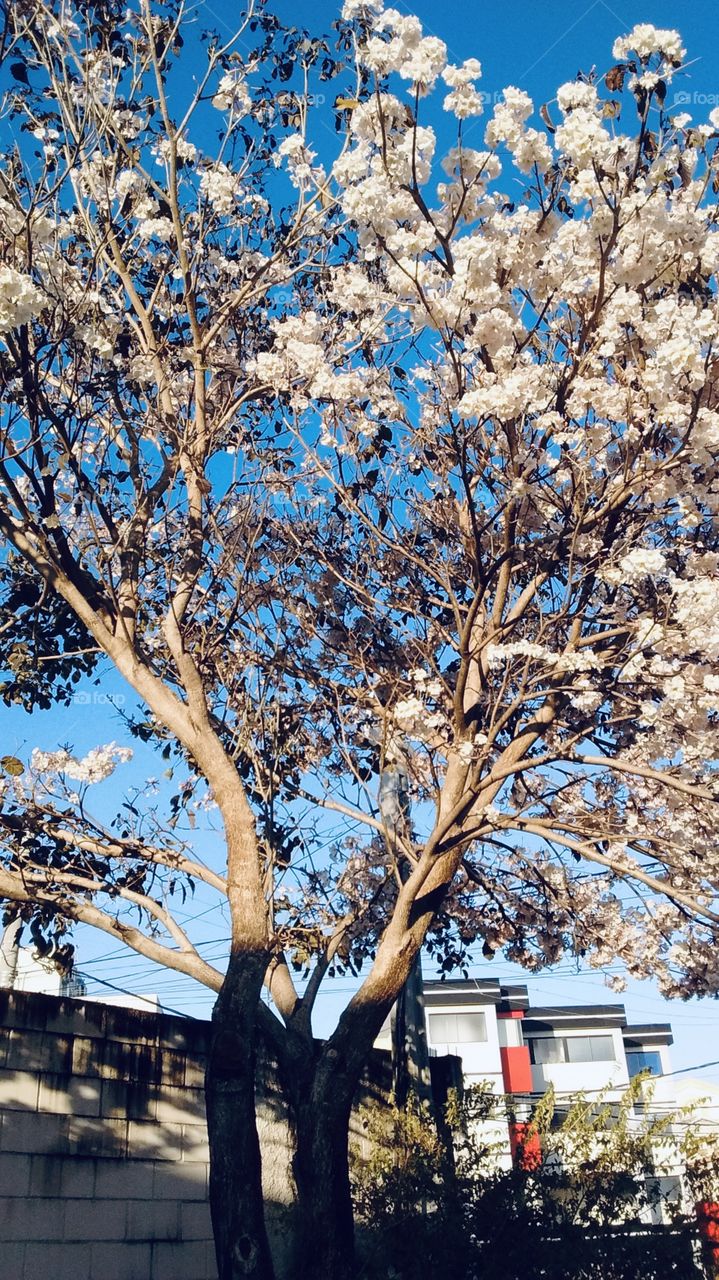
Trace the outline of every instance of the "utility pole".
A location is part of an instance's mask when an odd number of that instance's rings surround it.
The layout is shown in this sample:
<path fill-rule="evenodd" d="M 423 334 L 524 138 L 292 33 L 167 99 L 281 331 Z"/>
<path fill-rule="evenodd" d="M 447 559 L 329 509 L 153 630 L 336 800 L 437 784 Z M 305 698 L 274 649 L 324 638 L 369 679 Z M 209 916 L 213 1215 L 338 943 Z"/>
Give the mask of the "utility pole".
<path fill-rule="evenodd" d="M 6 988 L 13 989 L 16 981 L 19 955 L 19 937 L 23 922 L 17 918 L 7 923 L 0 939 L 0 988 Z"/>
<path fill-rule="evenodd" d="M 411 1094 L 421 1102 L 432 1105 L 431 1080 L 423 998 L 423 978 L 420 952 L 415 960 L 408 978 L 390 1014 L 393 1091 L 395 1104 L 402 1109 Z M 380 776 L 379 805 L 382 820 L 390 831 L 406 839 L 411 836 L 409 778 L 405 765 L 399 760 L 384 767 Z M 408 860 L 399 856 L 398 871 L 403 882 L 412 871 Z"/>

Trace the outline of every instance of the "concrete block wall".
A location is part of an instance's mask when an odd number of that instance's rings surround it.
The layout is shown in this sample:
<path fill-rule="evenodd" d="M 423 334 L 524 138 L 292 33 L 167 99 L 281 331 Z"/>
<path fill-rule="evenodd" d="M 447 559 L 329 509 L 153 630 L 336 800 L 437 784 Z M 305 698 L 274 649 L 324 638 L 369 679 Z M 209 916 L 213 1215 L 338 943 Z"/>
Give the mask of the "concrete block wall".
<path fill-rule="evenodd" d="M 205 1023 L 45 995 L 0 992 L 0 1280 L 145 1280 L 215 1280 L 216 1274 L 208 1200 L 208 1149 L 202 1085 L 209 1028 Z M 269 1095 L 260 1104 L 260 1126 L 266 1154 L 270 1227 L 292 1203 L 287 1127 Z"/>
<path fill-rule="evenodd" d="M 57 997 L 0 990 L 0 1280 L 217 1280 L 208 1201 L 209 1159 L 203 1090 L 210 1026 L 205 1022 Z M 288 1274 L 294 1195 L 291 1136 L 273 1063 L 264 1061 L 257 1084 L 257 1123 L 262 1150 L 266 1219 L 279 1277 Z M 354 1141 L 366 1146 L 361 1109 L 387 1102 L 392 1081 L 388 1054 L 374 1053 L 356 1099 L 351 1131 Z"/>

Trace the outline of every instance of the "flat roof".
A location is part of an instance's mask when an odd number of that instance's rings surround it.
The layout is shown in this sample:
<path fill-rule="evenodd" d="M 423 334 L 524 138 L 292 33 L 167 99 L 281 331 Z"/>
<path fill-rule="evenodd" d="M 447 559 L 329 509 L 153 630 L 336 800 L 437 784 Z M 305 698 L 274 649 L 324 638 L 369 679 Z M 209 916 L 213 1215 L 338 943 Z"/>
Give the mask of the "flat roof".
<path fill-rule="evenodd" d="M 570 1030 L 603 1027 L 626 1027 L 626 1012 L 623 1003 L 613 1005 L 580 1005 L 563 1007 L 533 1007 L 528 1009 L 522 1023 L 524 1033 L 566 1029 Z"/>
<path fill-rule="evenodd" d="M 649 1045 L 670 1045 L 674 1042 L 671 1024 L 636 1024 L 624 1027 L 622 1033 L 626 1048 L 635 1045 L 639 1048 Z"/>
<path fill-rule="evenodd" d="M 499 1004 L 501 996 L 499 981 L 492 979 L 468 979 L 466 980 L 435 980 L 425 981 L 423 985 L 423 993 L 425 1005 L 452 1004 Z"/>
<path fill-rule="evenodd" d="M 568 1030 L 584 1030 L 602 1027 L 621 1028 L 624 1041 L 635 1043 L 637 1048 L 650 1045 L 669 1045 L 674 1042 L 670 1023 L 627 1025 L 625 1004 L 607 1004 L 530 1007 L 527 985 L 521 984 L 502 984 L 498 979 L 428 979 L 423 985 L 424 1002 L 426 1006 L 491 1004 L 497 1006 L 498 1014 L 523 1013 L 522 1028 L 527 1035 Z"/>

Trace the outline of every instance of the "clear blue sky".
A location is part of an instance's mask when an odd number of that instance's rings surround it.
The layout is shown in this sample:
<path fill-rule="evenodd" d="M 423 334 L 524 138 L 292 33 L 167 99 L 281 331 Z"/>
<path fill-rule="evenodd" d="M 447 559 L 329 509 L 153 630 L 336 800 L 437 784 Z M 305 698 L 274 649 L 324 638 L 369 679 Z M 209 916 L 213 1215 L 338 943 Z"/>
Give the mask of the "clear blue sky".
<path fill-rule="evenodd" d="M 641 21 L 680 30 L 691 66 L 674 89 L 698 96 L 695 118 L 697 122 L 719 103 L 719 6 L 712 0 L 697 0 L 689 6 L 670 0 L 513 0 L 490 4 L 471 0 L 420 0 L 407 6 L 403 0 L 387 0 L 387 6 L 419 16 L 427 34 L 437 35 L 446 42 L 451 60 L 459 62 L 470 56 L 479 57 L 483 67 L 483 89 L 489 93 L 498 92 L 509 83 L 526 90 L 538 104 L 551 98 L 558 85 L 595 65 L 601 72 L 610 65 L 613 40 Z M 277 0 L 272 7 L 285 20 L 319 32 L 336 18 L 342 0 Z M 237 7 L 227 0 L 214 0 L 200 8 L 218 26 L 231 26 Z M 712 98 L 710 105 L 701 100 L 706 94 Z"/>
<path fill-rule="evenodd" d="M 610 67 L 612 42 L 638 22 L 679 28 L 687 48 L 688 70 L 674 82 L 671 92 L 699 124 L 719 102 L 719 7 L 714 0 L 697 0 L 688 8 L 670 0 L 589 0 L 571 4 L 564 0 L 505 0 L 500 4 L 480 4 L 475 0 L 421 0 L 409 7 L 397 0 L 393 7 L 420 15 L 427 33 L 444 39 L 454 62 L 475 55 L 483 63 L 483 89 L 492 96 L 509 83 L 527 90 L 538 104 L 552 99 L 558 86 L 581 71 Z M 529 979 L 497 958 L 491 965 L 482 961 L 472 969 L 472 975 L 529 981 L 531 1002 L 544 1006 L 624 1000 L 631 1022 L 671 1021 L 675 1031 L 674 1066 L 679 1069 L 719 1057 L 719 1003 L 710 1000 L 666 1003 L 650 983 L 632 983 L 623 997 L 608 992 L 601 975 L 585 970 L 574 972 L 569 962 Z M 17 711 L 2 711 L 2 752 L 25 755 L 33 744 L 48 749 L 68 741 L 81 751 L 110 739 L 127 740 L 123 727 L 107 706 L 97 702 L 28 717 Z M 81 968 L 127 989 L 159 992 L 166 1006 L 207 1016 L 212 1000 L 186 980 L 166 973 L 83 931 L 79 957 Z M 197 920 L 197 936 L 204 940 L 207 959 L 221 958 L 228 929 L 223 913 L 206 891 L 199 889 L 194 903 L 188 900 L 184 911 Z M 339 6 L 326 0 L 276 0 L 274 8 L 285 21 L 309 27 L 319 35 L 337 15 Z M 122 787 L 163 769 L 162 762 L 151 762 L 140 744 L 136 760 L 96 791 L 99 811 L 111 812 Z M 235 24 L 239 6 L 232 0 L 198 4 L 198 24 L 228 30 Z M 349 980 L 339 978 L 320 1001 L 319 1032 L 328 1027 L 349 995 Z M 116 677 L 107 677 L 98 691 L 88 682 L 85 691 L 122 693 L 123 687 Z M 210 831 L 200 837 L 205 852 L 220 845 Z M 317 124 L 330 146 L 329 123 L 318 110 Z M 719 1082 L 718 1067 L 701 1075 Z M 107 989 L 96 983 L 90 987 L 97 995 Z M 476 126 L 478 141 L 485 125 L 481 119 Z"/>

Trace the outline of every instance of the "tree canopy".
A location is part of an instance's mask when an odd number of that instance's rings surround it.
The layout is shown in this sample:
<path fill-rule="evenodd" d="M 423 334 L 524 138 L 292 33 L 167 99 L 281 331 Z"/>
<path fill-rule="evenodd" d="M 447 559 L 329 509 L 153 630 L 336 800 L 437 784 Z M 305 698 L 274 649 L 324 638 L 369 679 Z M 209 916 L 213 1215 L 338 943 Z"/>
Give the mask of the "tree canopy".
<path fill-rule="evenodd" d="M 282 31 L 263 9 L 246 20 L 249 56 L 209 35 L 204 69 L 191 93 L 175 91 L 184 23 L 175 5 L 138 12 L 88 4 L 79 13 L 33 2 L 12 6 L 9 37 L 15 85 L 5 103 L 17 142 L 6 148 L 2 173 L 3 487 L 10 670 L 48 658 L 47 619 L 72 653 L 85 635 L 116 664 L 150 710 L 134 730 L 188 761 L 182 802 L 205 786 L 222 813 L 224 777 L 257 828 L 251 890 L 271 907 L 273 947 L 312 957 L 337 948 L 355 965 L 371 953 L 391 911 L 436 901 L 435 944 L 455 963 L 471 938 L 529 964 L 555 960 L 565 949 L 658 975 L 669 993 L 715 989 L 715 825 L 716 614 L 716 264 L 716 123 L 695 127 L 663 110 L 665 86 L 684 56 L 678 35 L 643 26 L 614 45 L 617 63 L 600 82 L 584 76 L 558 90 L 559 122 L 532 128 L 529 97 L 509 88 L 486 126 L 483 151 L 463 142 L 468 123 L 482 110 L 478 62 L 449 66 L 443 43 L 392 10 L 348 4 L 337 45 Z M 34 845 L 35 896 L 75 914 L 97 897 L 110 917 L 164 869 L 198 874 L 173 835 L 151 851 L 130 814 L 122 839 L 86 828 L 59 756 L 36 755 L 24 776 L 6 787 L 6 810 L 29 813 L 54 842 L 53 875 Z M 336 155 L 323 165 L 312 150 L 312 86 L 320 77 L 338 86 Z M 456 142 L 439 160 L 424 101 L 441 83 Z M 327 857 L 313 857 L 322 807 L 347 816 L 348 831 Z M 398 788 L 412 797 L 416 832 L 393 819 Z M 35 677 L 5 684 L 5 697 L 42 700 Z M 2 887 L 9 898 L 23 867 L 11 844 Z M 395 867 L 404 858 L 414 871 L 400 896 Z M 58 689 L 68 660 L 55 652 Z"/>
<path fill-rule="evenodd" d="M 0 173 L 0 464 L 5 698 L 31 706 L 69 693 L 78 662 L 110 661 L 139 697 L 134 733 L 157 746 L 182 784 L 167 813 L 137 794 L 112 829 L 93 819 L 87 787 L 121 762 L 123 748 L 103 744 L 81 761 L 67 748 L 5 763 L 0 894 L 46 932 L 80 920 L 225 994 L 236 983 L 204 960 L 172 912 L 173 890 L 198 879 L 229 899 L 234 970 L 258 997 L 264 979 L 291 1034 L 308 1035 L 316 992 L 331 967 L 368 968 L 330 1045 L 352 1076 L 425 941 L 450 970 L 476 941 L 532 968 L 570 953 L 656 977 L 668 995 L 717 991 L 716 720 L 719 709 L 716 510 L 719 439 L 716 272 L 719 110 L 703 125 L 666 109 L 666 88 L 686 58 L 678 33 L 642 24 L 616 41 L 608 72 L 580 74 L 538 112 L 524 91 L 507 87 L 481 132 L 480 63 L 450 64 L 444 43 L 380 0 L 347 0 L 330 40 L 283 27 L 261 3 L 250 8 L 235 39 L 197 31 L 179 0 L 126 7 L 111 0 L 17 0 L 6 12 L 5 142 Z M 183 813 L 212 805 L 223 830 L 227 865 L 207 865 L 183 835 Z M 290 975 L 293 960 L 310 978 L 301 998 Z"/>

